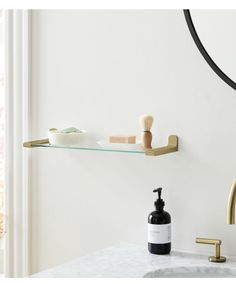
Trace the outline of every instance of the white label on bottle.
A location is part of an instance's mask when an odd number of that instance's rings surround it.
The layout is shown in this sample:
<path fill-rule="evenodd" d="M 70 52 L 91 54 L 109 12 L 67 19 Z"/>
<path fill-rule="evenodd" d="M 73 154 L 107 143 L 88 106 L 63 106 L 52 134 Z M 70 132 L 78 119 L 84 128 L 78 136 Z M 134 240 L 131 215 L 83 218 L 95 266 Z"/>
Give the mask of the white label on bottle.
<path fill-rule="evenodd" d="M 170 243 L 171 241 L 171 225 L 170 223 L 168 224 L 160 224 L 162 225 L 154 224 L 148 224 L 148 242 L 154 244 L 161 244 Z"/>

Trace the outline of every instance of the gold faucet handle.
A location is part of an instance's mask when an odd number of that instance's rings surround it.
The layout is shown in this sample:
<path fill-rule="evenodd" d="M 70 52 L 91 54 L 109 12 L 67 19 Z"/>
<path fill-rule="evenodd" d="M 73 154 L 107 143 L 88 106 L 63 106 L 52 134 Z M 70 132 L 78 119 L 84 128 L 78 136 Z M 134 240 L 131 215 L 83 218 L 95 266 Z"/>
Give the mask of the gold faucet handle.
<path fill-rule="evenodd" d="M 202 238 L 197 237 L 196 239 L 196 243 L 205 244 L 215 245 L 215 256 L 211 256 L 208 258 L 210 262 L 224 262 L 226 261 L 226 257 L 220 255 L 220 246 L 222 242 L 222 241 L 218 239 L 214 239 Z"/>

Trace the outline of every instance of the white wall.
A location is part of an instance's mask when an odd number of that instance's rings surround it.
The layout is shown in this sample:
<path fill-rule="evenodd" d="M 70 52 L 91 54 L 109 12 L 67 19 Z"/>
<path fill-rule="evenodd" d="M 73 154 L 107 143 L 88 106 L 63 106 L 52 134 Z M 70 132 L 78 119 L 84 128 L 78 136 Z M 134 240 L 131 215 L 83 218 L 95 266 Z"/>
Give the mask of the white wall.
<path fill-rule="evenodd" d="M 45 149 L 32 149 L 32 158 L 32 272 L 42 270 L 121 241 L 146 244 L 146 230 L 147 216 L 154 208 L 153 204 L 155 196 L 151 191 L 158 186 L 163 186 L 166 203 L 166 210 L 171 213 L 173 224 L 173 247 L 177 249 L 212 253 L 212 246 L 195 245 L 196 236 L 219 238 L 223 240 L 222 253 L 236 255 L 235 237 L 236 233 L 236 226 L 226 225 L 226 208 L 228 195 L 232 181 L 236 176 L 236 148 L 236 114 L 236 93 L 219 78 L 210 68 L 200 54 L 189 33 L 182 10 L 124 11 L 44 11 L 33 11 L 33 29 L 32 112 L 32 138 L 36 139 L 46 137 L 48 128 L 73 126 L 87 129 L 95 138 L 100 139 L 114 133 L 140 133 L 138 118 L 143 113 L 153 114 L 155 118 L 153 134 L 158 145 L 165 144 L 169 134 L 177 134 L 180 138 L 180 152 L 158 157 L 147 157 L 143 155 Z"/>

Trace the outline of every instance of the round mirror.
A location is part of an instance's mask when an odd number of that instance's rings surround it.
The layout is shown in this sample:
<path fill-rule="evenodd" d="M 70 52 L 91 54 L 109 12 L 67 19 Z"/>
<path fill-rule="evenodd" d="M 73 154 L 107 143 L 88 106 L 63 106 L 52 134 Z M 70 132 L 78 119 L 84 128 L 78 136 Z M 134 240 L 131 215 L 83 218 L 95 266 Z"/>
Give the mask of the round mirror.
<path fill-rule="evenodd" d="M 184 10 L 185 17 L 191 34 L 195 42 L 201 53 L 213 70 L 229 85 L 236 90 L 236 37 L 234 36 L 236 23 L 236 10 Z"/>

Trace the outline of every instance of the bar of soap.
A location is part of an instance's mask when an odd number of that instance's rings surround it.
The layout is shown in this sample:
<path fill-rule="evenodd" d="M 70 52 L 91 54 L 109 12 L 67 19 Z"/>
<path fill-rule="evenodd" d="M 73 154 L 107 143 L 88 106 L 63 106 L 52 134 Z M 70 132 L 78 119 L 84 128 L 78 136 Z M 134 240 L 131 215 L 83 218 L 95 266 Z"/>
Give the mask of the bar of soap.
<path fill-rule="evenodd" d="M 134 144 L 136 143 L 136 136 L 128 135 L 111 135 L 113 136 L 109 136 L 109 143 L 119 143 Z"/>
<path fill-rule="evenodd" d="M 82 133 L 82 131 L 74 127 L 69 127 L 71 128 L 67 128 L 60 131 L 62 133 Z"/>

